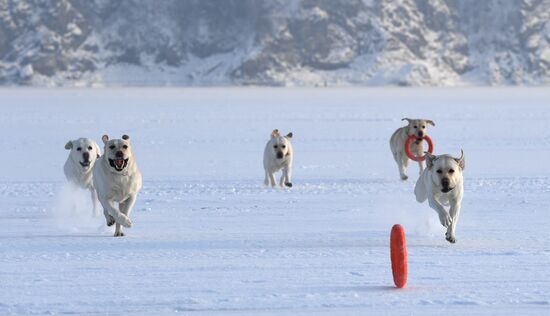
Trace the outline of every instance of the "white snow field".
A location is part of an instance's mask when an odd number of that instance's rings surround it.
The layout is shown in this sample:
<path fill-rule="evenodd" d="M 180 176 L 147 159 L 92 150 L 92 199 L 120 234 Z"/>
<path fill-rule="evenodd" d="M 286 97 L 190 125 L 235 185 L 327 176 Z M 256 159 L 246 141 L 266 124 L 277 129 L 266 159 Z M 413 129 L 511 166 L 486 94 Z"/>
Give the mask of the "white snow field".
<path fill-rule="evenodd" d="M 279 89 L 243 88 L 165 89 L 150 88 L 70 90 L 0 89 L 0 206 L 0 314 L 155 315 L 242 315 L 550 315 L 550 163 L 550 88 L 365 89 Z M 102 218 L 92 218 L 88 192 L 66 189 L 62 168 L 68 153 L 63 147 L 68 140 L 84 136 L 99 140 L 104 132 L 115 138 L 129 133 L 144 180 L 126 237 L 115 239 Z M 434 210 L 416 202 L 412 190 L 419 172 L 416 164 L 409 166 L 409 181 L 401 182 L 389 149 L 389 137 L 402 124 L 401 117 L 423 117 L 433 119 L 437 125 L 429 130 L 437 153 L 459 154 L 462 147 L 466 154 L 465 195 L 455 245 L 448 244 Z M 273 128 L 294 132 L 294 188 L 274 189 L 263 187 L 263 149 Z M 393 286 L 389 255 L 389 232 L 395 222 L 403 225 L 407 234 L 409 266 L 408 286 L 400 291 Z"/>

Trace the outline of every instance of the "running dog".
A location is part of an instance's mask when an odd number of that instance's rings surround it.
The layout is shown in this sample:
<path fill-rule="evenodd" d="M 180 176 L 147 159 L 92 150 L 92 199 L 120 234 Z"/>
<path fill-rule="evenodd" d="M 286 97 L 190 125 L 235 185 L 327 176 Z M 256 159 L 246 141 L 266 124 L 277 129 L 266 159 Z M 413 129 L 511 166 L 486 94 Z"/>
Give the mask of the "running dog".
<path fill-rule="evenodd" d="M 96 217 L 99 215 L 99 203 L 97 193 L 93 183 L 93 173 L 92 171 L 96 162 L 100 156 L 100 148 L 96 142 L 88 138 L 79 138 L 79 139 L 68 141 L 65 145 L 65 149 L 70 151 L 69 155 L 64 165 L 64 173 L 69 183 L 70 183 L 77 187 L 89 190 L 91 194 L 93 206 L 93 216 Z"/>
<path fill-rule="evenodd" d="M 274 187 L 276 184 L 274 173 L 282 169 L 282 175 L 279 183 L 281 187 L 292 187 L 291 177 L 292 173 L 292 168 L 293 152 L 291 142 L 294 133 L 289 133 L 285 136 L 281 136 L 278 130 L 276 128 L 271 134 L 271 138 L 267 143 L 264 152 L 263 163 L 265 171 L 265 177 L 264 184 Z"/>
<path fill-rule="evenodd" d="M 131 147 L 129 135 L 123 135 L 121 139 L 112 139 L 111 141 L 107 135 L 103 135 L 102 139 L 105 145 L 104 154 L 98 161 L 95 166 L 93 172 L 93 182 L 98 194 L 99 199 L 104 209 L 104 214 L 107 222 L 107 226 L 111 226 L 116 223 L 116 227 L 114 235 L 116 237 L 124 236 L 121 226 L 128 227 L 132 227 L 132 223 L 129 217 L 136 200 L 137 195 L 142 186 L 142 177 L 135 160 Z M 118 202 L 118 207 L 114 205 Z"/>
<path fill-rule="evenodd" d="M 390 148 L 397 164 L 399 173 L 402 180 L 407 180 L 406 170 L 408 165 L 409 159 L 406 154 L 404 146 L 407 140 L 410 136 L 416 136 L 417 140 L 411 146 L 411 152 L 419 157 L 424 152 L 422 138 L 427 135 L 427 124 L 434 126 L 436 125 L 432 120 L 403 118 L 402 120 L 408 121 L 408 125 L 400 128 L 395 131 L 391 137 L 390 142 Z M 423 161 L 419 161 L 420 174 L 424 170 Z"/>
<path fill-rule="evenodd" d="M 463 173 L 465 166 L 464 154 L 461 150 L 461 158 L 455 158 L 450 155 L 441 155 L 437 156 L 426 153 L 427 168 L 423 172 L 417 181 L 414 191 L 417 202 L 422 203 L 428 200 L 430 206 L 438 213 L 441 224 L 447 228 L 446 236 L 446 240 L 452 243 L 456 242 L 455 232 L 460 212 L 464 189 L 463 186 Z M 448 213 L 443 206 L 443 205 L 450 206 Z"/>

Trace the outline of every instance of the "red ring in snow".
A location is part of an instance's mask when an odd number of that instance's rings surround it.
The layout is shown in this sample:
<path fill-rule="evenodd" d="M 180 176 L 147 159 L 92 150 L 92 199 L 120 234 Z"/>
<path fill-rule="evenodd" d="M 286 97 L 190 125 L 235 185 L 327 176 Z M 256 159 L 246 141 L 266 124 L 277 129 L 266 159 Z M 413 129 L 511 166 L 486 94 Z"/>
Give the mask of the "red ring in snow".
<path fill-rule="evenodd" d="M 413 142 L 418 140 L 417 136 L 411 135 L 407 140 L 405 144 L 405 152 L 408 157 L 412 160 L 417 161 L 423 161 L 426 159 L 425 155 L 421 156 L 417 156 L 419 157 L 413 155 L 410 148 L 412 143 Z M 433 153 L 434 146 L 433 145 L 431 138 L 428 136 L 423 136 L 425 137 L 421 138 L 427 142 L 429 147 L 428 150 L 429 154 Z"/>
<path fill-rule="evenodd" d="M 404 288 L 407 282 L 407 252 L 406 247 L 405 234 L 404 230 L 402 226 L 397 224 L 392 227 L 390 238 L 390 252 L 392 271 L 395 286 L 398 288 Z"/>

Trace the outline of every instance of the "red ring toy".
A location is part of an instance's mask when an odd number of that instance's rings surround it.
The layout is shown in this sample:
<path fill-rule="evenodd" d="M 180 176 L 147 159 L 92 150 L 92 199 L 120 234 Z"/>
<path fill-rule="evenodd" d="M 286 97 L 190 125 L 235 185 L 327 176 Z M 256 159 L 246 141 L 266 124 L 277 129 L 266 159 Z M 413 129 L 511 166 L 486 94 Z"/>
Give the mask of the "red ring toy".
<path fill-rule="evenodd" d="M 405 234 L 404 230 L 402 226 L 397 224 L 392 227 L 390 238 L 390 253 L 392 269 L 392 273 L 394 281 L 395 286 L 398 288 L 404 288 L 407 282 L 407 252 L 406 247 Z"/>
<path fill-rule="evenodd" d="M 412 160 L 417 161 L 423 161 L 426 159 L 425 155 L 421 156 L 417 156 L 419 157 L 413 155 L 410 149 L 411 143 L 418 140 L 418 137 L 414 135 L 411 135 L 407 140 L 405 144 L 405 152 L 408 157 Z M 433 153 L 434 146 L 433 145 L 431 138 L 428 136 L 423 136 L 425 137 L 421 138 L 427 142 L 429 147 L 428 150 L 429 154 Z"/>

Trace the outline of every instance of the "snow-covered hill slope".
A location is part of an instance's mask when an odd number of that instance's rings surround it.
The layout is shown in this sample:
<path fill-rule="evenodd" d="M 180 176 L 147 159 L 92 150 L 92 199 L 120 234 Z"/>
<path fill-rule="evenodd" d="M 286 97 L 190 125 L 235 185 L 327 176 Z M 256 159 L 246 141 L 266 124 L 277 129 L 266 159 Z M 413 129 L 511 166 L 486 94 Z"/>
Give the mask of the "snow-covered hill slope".
<path fill-rule="evenodd" d="M 550 304 L 550 219 L 549 212 L 550 165 L 543 162 L 550 153 L 550 92 L 546 89 L 338 89 L 174 89 L 2 90 L 0 94 L 0 167 L 0 315 L 188 315 L 547 315 Z M 63 164 L 68 153 L 63 147 L 67 140 L 85 135 L 99 140 L 101 134 L 129 134 L 145 181 L 132 216 L 134 225 L 124 238 L 114 238 L 102 219 L 92 219 L 87 192 L 75 193 L 64 189 Z M 463 147 L 466 157 L 465 196 L 455 245 L 446 242 L 435 212 L 426 205 L 417 203 L 412 192 L 418 169 L 414 164 L 409 170 L 410 181 L 401 182 L 387 143 L 393 131 L 403 124 L 403 116 L 429 117 L 438 124 L 430 132 L 437 153 L 458 154 Z M 270 189 L 263 187 L 262 153 L 272 128 L 294 132 L 294 188 Z M 389 230 L 397 222 L 406 228 L 409 258 L 408 288 L 399 291 L 392 286 L 389 252 Z M 76 212 L 66 206 L 78 201 Z"/>
<path fill-rule="evenodd" d="M 177 1 L 122 0 L 118 1 L 90 0 L 0 0 L 0 83 L 5 84 L 89 86 L 98 85 L 298 85 L 313 86 L 336 85 L 411 85 L 434 86 L 471 85 L 537 85 L 550 83 L 550 0 L 403 0 L 393 1 L 371 0 L 203 0 Z"/>

